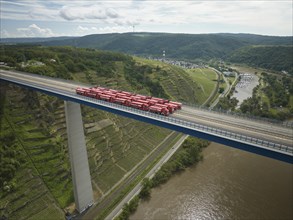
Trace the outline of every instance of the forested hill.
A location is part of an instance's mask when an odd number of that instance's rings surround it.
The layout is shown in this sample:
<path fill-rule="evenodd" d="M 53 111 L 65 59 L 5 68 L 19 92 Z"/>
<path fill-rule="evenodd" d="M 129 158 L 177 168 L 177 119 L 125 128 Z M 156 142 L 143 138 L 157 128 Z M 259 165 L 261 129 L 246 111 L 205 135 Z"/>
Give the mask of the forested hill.
<path fill-rule="evenodd" d="M 242 63 L 249 64 L 247 65 L 253 66 L 280 71 L 284 70 L 293 75 L 293 46 L 249 46 L 245 47 L 239 49 L 232 53 L 229 59 L 231 62 Z"/>
<path fill-rule="evenodd" d="M 3 44 L 13 43 L 35 43 L 46 46 L 70 46 L 106 50 L 126 53 L 131 55 L 150 56 L 161 57 L 164 50 L 167 58 L 192 60 L 201 59 L 209 60 L 213 58 L 218 58 L 235 62 L 239 62 L 279 71 L 282 70 L 292 73 L 292 48 L 293 36 L 287 37 L 267 36 L 248 34 L 231 34 L 227 33 L 215 34 L 182 34 L 160 33 L 115 33 L 111 34 L 97 34 L 80 37 L 70 38 L 49 38 L 25 40 L 23 39 L 0 39 Z M 283 47 L 280 46 L 292 46 L 290 47 Z M 254 47 L 256 46 L 264 46 L 262 47 Z"/>
<path fill-rule="evenodd" d="M 248 34 L 182 34 L 160 33 L 125 33 L 121 34 L 117 33 L 111 34 L 101 34 L 89 35 L 81 37 L 56 40 L 48 39 L 47 42 L 38 42 L 43 45 L 50 46 L 70 46 L 90 48 L 115 51 L 131 54 L 161 56 L 164 49 L 166 52 L 166 57 L 175 58 L 195 59 L 200 58 L 208 59 L 213 58 L 224 58 L 231 54 L 235 50 L 245 46 L 256 45 L 292 45 L 293 37 L 283 37 L 267 36 Z M 9 39 L 2 39 L 1 43 L 9 43 Z M 16 43 L 14 40 L 12 43 Z"/>

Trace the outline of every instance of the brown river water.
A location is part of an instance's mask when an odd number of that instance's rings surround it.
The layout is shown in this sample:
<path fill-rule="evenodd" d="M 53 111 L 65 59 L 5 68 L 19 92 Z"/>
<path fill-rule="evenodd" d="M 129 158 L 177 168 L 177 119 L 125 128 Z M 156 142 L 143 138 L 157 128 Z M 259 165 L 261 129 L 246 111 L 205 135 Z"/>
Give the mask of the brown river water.
<path fill-rule="evenodd" d="M 213 143 L 203 151 L 204 160 L 193 167 L 173 177 L 165 184 L 158 188 L 153 189 L 151 195 L 151 199 L 140 204 L 135 214 L 131 215 L 131 220 L 137 219 L 141 220 L 160 219 L 225 219 L 223 220 L 246 219 L 250 220 L 259 219 L 293 219 L 293 194 L 292 189 L 293 185 L 292 178 L 293 172 L 292 165 L 261 156 L 214 143 Z"/>

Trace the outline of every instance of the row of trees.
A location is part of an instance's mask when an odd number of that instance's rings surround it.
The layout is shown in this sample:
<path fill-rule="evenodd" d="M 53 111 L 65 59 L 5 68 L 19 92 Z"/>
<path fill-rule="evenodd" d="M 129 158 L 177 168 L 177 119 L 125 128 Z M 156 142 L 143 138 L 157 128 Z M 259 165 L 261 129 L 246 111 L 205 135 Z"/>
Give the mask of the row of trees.
<path fill-rule="evenodd" d="M 237 106 L 237 105 L 239 101 L 234 97 L 233 98 L 227 97 L 224 97 L 220 98 L 218 103 L 216 107 L 217 109 L 224 110 L 230 110 L 234 111 Z"/>

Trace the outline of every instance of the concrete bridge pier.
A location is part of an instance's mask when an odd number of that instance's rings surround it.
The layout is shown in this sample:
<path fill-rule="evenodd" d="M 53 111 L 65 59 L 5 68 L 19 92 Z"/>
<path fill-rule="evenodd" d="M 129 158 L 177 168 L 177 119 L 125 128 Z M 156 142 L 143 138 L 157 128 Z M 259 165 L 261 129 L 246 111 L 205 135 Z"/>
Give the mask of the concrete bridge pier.
<path fill-rule="evenodd" d="M 69 151 L 73 184 L 75 202 L 77 211 L 80 213 L 86 209 L 89 205 L 93 204 L 93 193 L 90 174 L 84 133 L 80 104 L 68 101 L 65 101 L 65 106 L 66 120 Z"/>

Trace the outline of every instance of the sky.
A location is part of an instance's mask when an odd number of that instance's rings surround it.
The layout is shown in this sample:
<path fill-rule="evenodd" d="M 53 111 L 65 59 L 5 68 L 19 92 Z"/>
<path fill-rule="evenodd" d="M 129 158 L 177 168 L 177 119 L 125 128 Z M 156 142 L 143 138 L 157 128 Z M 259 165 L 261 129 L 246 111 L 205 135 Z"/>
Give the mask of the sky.
<path fill-rule="evenodd" d="M 153 32 L 186 33 L 196 34 L 205 33 L 245 33 L 280 36 L 292 36 L 293 5 L 293 1 L 273 0 L 260 1 L 256 0 L 207 0 L 203 1 L 197 0 L 181 0 L 177 1 L 173 0 L 128 0 L 130 1 L 118 0 L 114 1 L 110 0 L 98 1 L 100 0 L 89 0 L 85 1 L 75 0 L 0 0 L 1 33 L 0 38 L 17 37 L 46 37 L 69 36 L 82 36 L 90 34 L 135 32 Z"/>

